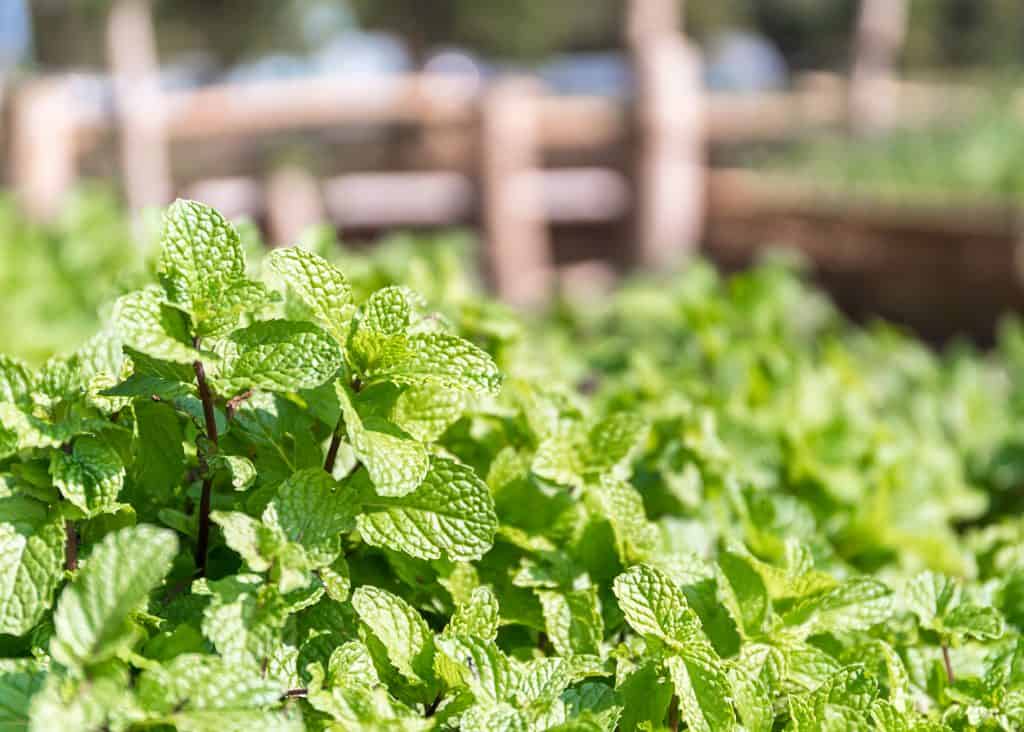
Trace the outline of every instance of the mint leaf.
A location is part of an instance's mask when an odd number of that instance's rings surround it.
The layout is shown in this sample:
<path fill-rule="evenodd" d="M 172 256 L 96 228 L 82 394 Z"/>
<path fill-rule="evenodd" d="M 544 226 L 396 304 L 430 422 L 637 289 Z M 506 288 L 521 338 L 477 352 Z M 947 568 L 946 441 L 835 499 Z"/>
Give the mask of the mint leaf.
<path fill-rule="evenodd" d="M 696 614 L 689 606 L 684 594 L 664 572 L 648 565 L 636 565 L 618 576 L 614 581 L 613 590 L 626 621 L 633 630 L 641 635 L 653 637 L 678 647 L 684 645 L 700 631 L 700 621 Z"/>
<path fill-rule="evenodd" d="M 434 649 L 433 638 L 429 628 L 421 616 L 402 599 L 388 592 L 372 586 L 364 586 L 356 589 L 352 598 L 352 604 L 360 619 L 384 646 L 389 660 L 408 681 L 415 684 L 429 684 L 433 682 L 433 663 Z"/>
<path fill-rule="evenodd" d="M 50 650 L 55 660 L 69 667 L 78 667 L 107 660 L 137 639 L 137 632 L 129 621 L 129 616 L 165 577 L 178 550 L 178 542 L 173 532 L 143 525 L 112 532 L 99 543 L 78 575 L 61 593 L 54 616 L 55 634 Z"/>
<path fill-rule="evenodd" d="M 124 484 L 125 468 L 121 458 L 115 450 L 97 438 L 87 436 L 76 439 L 70 454 L 58 450 L 51 456 L 50 471 L 54 482 L 65 499 L 78 508 L 88 517 L 112 511 L 118 507 L 117 498 Z"/>
<path fill-rule="evenodd" d="M 383 430 L 389 428 L 386 423 L 375 422 L 381 430 L 368 429 L 353 405 L 346 389 L 340 385 L 336 389 L 344 421 L 345 429 L 355 455 L 365 467 L 377 493 L 382 496 L 399 497 L 409 494 L 421 484 L 430 466 L 430 459 L 425 447 L 418 442 Z"/>
<path fill-rule="evenodd" d="M 192 347 L 184 315 L 179 311 L 163 303 L 160 289 L 152 286 L 124 296 L 115 303 L 113 317 L 117 334 L 123 344 L 151 358 L 182 364 L 190 364 L 200 358 L 200 354 Z"/>
<path fill-rule="evenodd" d="M 498 525 L 492 498 L 486 485 L 467 467 L 448 459 L 435 457 L 431 461 L 430 468 L 420 485 L 410 494 L 396 498 L 369 495 L 363 499 L 363 513 L 357 517 L 358 532 L 367 543 L 400 551 L 420 559 L 437 559 L 443 556 L 455 561 L 467 561 L 480 558 L 490 549 Z"/>
<path fill-rule="evenodd" d="M 169 302 L 190 315 L 196 335 L 219 334 L 234 326 L 240 313 L 260 303 L 265 297 L 262 287 L 246 278 L 244 253 L 236 230 L 214 209 L 194 201 L 178 200 L 171 205 L 164 216 L 158 272 Z"/>
<path fill-rule="evenodd" d="M 267 260 L 269 267 L 282 279 L 289 289 L 303 304 L 318 323 L 341 344 L 347 340 L 347 327 L 354 311 L 351 287 L 341 271 L 318 255 L 298 247 L 273 250 Z"/>
<path fill-rule="evenodd" d="M 0 634 L 22 635 L 28 632 L 51 606 L 55 589 L 62 576 L 65 534 L 63 520 L 55 511 L 51 516 L 43 509 L 40 516 L 33 516 L 27 521 L 20 521 L 18 526 L 11 523 L 0 523 Z M 9 505 L 4 512 L 6 517 L 14 518 Z"/>
<path fill-rule="evenodd" d="M 341 365 L 341 354 L 335 341 L 315 325 L 296 321 L 272 320 L 258 322 L 230 334 L 223 365 L 213 378 L 223 393 L 238 393 L 250 388 L 271 391 L 296 391 L 315 388 L 332 378 Z"/>

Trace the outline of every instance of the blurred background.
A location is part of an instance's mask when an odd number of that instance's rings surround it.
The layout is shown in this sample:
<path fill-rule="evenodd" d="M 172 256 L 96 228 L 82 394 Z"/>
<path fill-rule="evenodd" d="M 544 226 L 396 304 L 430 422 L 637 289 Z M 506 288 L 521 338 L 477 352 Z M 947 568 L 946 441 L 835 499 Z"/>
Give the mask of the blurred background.
<path fill-rule="evenodd" d="M 556 293 L 600 297 L 620 275 L 634 269 L 664 270 L 694 256 L 707 257 L 726 269 L 741 268 L 781 246 L 797 253 L 804 267 L 855 317 L 889 317 L 938 342 L 961 333 L 985 342 L 1001 314 L 1024 307 L 1021 206 L 1024 195 L 1024 99 L 1018 73 L 1024 61 L 1024 4 L 1009 0 L 403 0 L 0 0 L 0 340 L 40 358 L 88 329 L 100 308 L 146 270 L 155 210 L 177 196 L 197 198 L 240 220 L 254 247 L 316 241 L 318 247 L 364 247 L 400 235 L 412 250 L 449 242 L 499 296 L 516 305 L 539 306 Z"/>

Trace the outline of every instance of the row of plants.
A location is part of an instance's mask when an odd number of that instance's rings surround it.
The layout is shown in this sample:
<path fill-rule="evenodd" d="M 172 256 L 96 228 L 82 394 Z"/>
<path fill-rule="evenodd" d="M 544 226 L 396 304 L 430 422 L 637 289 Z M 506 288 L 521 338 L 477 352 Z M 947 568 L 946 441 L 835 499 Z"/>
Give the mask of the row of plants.
<path fill-rule="evenodd" d="M 529 322 L 477 293 L 451 241 L 432 248 L 401 240 L 369 258 L 332 255 L 330 235 L 249 260 L 237 230 L 214 210 L 180 200 L 164 216 L 153 281 L 118 298 L 91 340 L 36 367 L 6 356 L 0 366 L 0 729 L 65 730 L 455 729 L 496 730 L 1016 730 L 1024 726 L 1024 550 L 1020 487 L 1024 469 L 1024 330 L 1010 322 L 996 351 L 982 355 L 963 345 L 940 355 L 889 326 L 854 327 L 790 268 L 772 263 L 728 279 L 700 262 L 670 279 L 629 283 L 607 302 L 560 306 Z"/>
<path fill-rule="evenodd" d="M 780 154 L 759 154 L 754 162 L 763 169 L 795 175 L 819 185 L 824 184 L 840 191 L 921 200 L 953 197 L 1014 202 L 1024 196 L 1024 148 L 1021 119 L 1011 106 L 1001 106 L 959 124 L 920 129 L 896 130 L 878 138 L 857 139 L 839 136 L 826 136 L 797 145 L 794 149 Z"/>

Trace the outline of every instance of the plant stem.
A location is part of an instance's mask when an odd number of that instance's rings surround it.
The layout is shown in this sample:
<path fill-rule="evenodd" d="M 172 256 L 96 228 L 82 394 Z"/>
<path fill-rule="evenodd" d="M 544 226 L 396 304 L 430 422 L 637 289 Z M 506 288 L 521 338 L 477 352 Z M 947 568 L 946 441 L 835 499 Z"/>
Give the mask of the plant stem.
<path fill-rule="evenodd" d="M 667 723 L 668 729 L 672 732 L 678 732 L 680 723 L 679 708 L 679 703 L 678 696 L 673 695 L 669 706 Z"/>
<path fill-rule="evenodd" d="M 65 544 L 65 569 L 69 571 L 76 571 L 78 568 L 78 548 L 79 542 L 77 530 L 73 522 L 66 519 L 65 524 L 66 537 Z"/>
<path fill-rule="evenodd" d="M 334 429 L 329 447 L 324 464 L 324 469 L 328 474 L 332 474 L 345 427 L 344 422 L 344 416 L 341 415 Z"/>
<path fill-rule="evenodd" d="M 332 474 L 341 442 L 346 433 L 344 417 L 344 413 L 339 415 L 338 421 L 334 429 L 331 440 L 325 460 L 324 469 L 327 473 Z M 359 393 L 362 387 L 362 383 L 358 377 L 354 377 L 351 383 L 351 387 L 354 393 Z"/>
<path fill-rule="evenodd" d="M 955 682 L 955 677 L 952 666 L 950 656 L 948 645 L 944 642 L 941 645 L 944 664 L 948 682 L 951 684 Z"/>
<path fill-rule="evenodd" d="M 78 557 L 79 537 L 74 522 L 69 519 L 65 519 L 65 531 L 66 535 L 65 544 L 65 569 L 69 571 L 76 571 L 78 567 Z M 70 442 L 66 442 L 60 446 L 62 450 L 67 455 L 73 454 L 73 448 Z"/>
<path fill-rule="evenodd" d="M 196 551 L 196 562 L 199 572 L 199 576 L 205 576 L 207 568 L 207 556 L 209 540 L 212 485 L 212 479 L 208 470 L 204 470 L 199 509 Z M 219 443 L 215 418 L 213 396 L 206 380 L 205 370 L 202 362 L 198 360 L 193 363 L 200 397 L 203 407 L 206 436 L 215 447 Z M 194 339 L 195 348 L 199 348 L 199 338 Z"/>
<path fill-rule="evenodd" d="M 304 688 L 294 688 L 288 690 L 284 692 L 283 697 L 285 699 L 302 698 L 306 697 L 308 693 L 308 689 Z"/>

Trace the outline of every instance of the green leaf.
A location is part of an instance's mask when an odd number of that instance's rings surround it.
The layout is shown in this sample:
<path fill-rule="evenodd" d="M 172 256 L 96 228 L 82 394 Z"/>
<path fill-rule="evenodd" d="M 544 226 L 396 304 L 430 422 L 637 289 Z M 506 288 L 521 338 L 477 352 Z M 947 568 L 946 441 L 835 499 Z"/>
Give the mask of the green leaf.
<path fill-rule="evenodd" d="M 482 586 L 473 590 L 467 601 L 458 605 L 445 629 L 445 635 L 471 636 L 485 640 L 494 640 L 498 634 L 499 616 L 499 603 L 492 590 Z"/>
<path fill-rule="evenodd" d="M 351 286 L 338 269 L 318 255 L 298 247 L 273 250 L 267 260 L 269 267 L 284 281 L 288 288 L 304 305 L 319 324 L 340 343 L 346 342 L 348 325 L 353 313 Z"/>
<path fill-rule="evenodd" d="M 467 407 L 468 399 L 464 393 L 435 385 L 426 384 L 407 388 L 400 394 L 395 402 L 391 417 L 395 424 L 415 439 L 424 442 L 432 442 L 438 440 L 450 426 L 460 418 Z"/>
<path fill-rule="evenodd" d="M 242 456 L 219 453 L 208 459 L 208 465 L 211 471 L 225 475 L 229 481 L 232 488 L 237 491 L 244 491 L 251 487 L 257 479 L 257 471 L 251 460 Z"/>
<path fill-rule="evenodd" d="M 6 665 L 0 668 L 0 732 L 15 732 L 29 729 L 29 712 L 31 699 L 42 688 L 45 678 L 45 673 L 35 666 L 33 662 Z"/>
<path fill-rule="evenodd" d="M 164 216 L 158 272 L 168 301 L 192 316 L 193 326 L 197 335 L 217 334 L 233 327 L 240 313 L 261 302 L 264 297 L 262 287 L 246 279 L 244 253 L 236 230 L 214 209 L 194 201 L 178 200 L 170 206 Z"/>
<path fill-rule="evenodd" d="M 152 286 L 121 297 L 115 304 L 112 316 L 117 334 L 124 345 L 152 358 L 182 364 L 190 364 L 201 358 L 200 353 L 192 347 L 184 314 L 164 304 L 159 288 Z"/>
<path fill-rule="evenodd" d="M 28 366 L 19 360 L 0 354 L 0 402 L 8 402 L 14 404 L 21 404 L 29 400 L 32 389 L 34 385 L 34 380 Z"/>
<path fill-rule="evenodd" d="M 754 637 L 763 633 L 772 611 L 770 598 L 763 580 L 756 568 L 743 553 L 725 550 L 718 555 L 717 562 L 719 571 L 718 594 L 722 603 L 729 612 L 741 633 L 748 637 Z"/>
<path fill-rule="evenodd" d="M 71 454 L 56 450 L 51 457 L 50 472 L 63 497 L 90 517 L 116 510 L 118 506 L 117 498 L 124 484 L 125 467 L 118 453 L 102 441 L 94 437 L 85 436 L 75 439 Z"/>
<path fill-rule="evenodd" d="M 869 578 L 854 578 L 822 594 L 802 601 L 784 615 L 787 625 L 800 626 L 801 631 L 807 635 L 828 632 L 839 632 L 862 631 L 886 620 L 892 613 L 892 593 L 884 584 Z"/>
<path fill-rule="evenodd" d="M 360 535 L 368 544 L 394 549 L 420 559 L 437 559 L 444 556 L 454 561 L 467 561 L 479 559 L 491 548 L 498 523 L 489 489 L 470 468 L 445 458 L 433 457 L 427 474 L 414 492 L 398 498 L 368 495 L 363 500 L 363 513 L 358 516 L 357 524 Z"/>
<path fill-rule="evenodd" d="M 51 605 L 54 591 L 63 574 L 65 530 L 63 520 L 56 511 L 49 515 L 44 510 L 41 517 L 15 525 L 11 523 L 0 523 L 0 634 L 23 635 L 32 629 Z M 4 506 L 5 518 L 14 518 L 8 506 Z"/>
<path fill-rule="evenodd" d="M 410 301 L 410 293 L 407 288 L 399 286 L 392 286 L 383 288 L 372 293 L 364 305 L 360 328 L 384 335 L 398 335 L 406 332 L 411 322 L 412 312 L 412 305 Z"/>
<path fill-rule="evenodd" d="M 146 708 L 161 715 L 169 715 L 200 710 L 250 710 L 276 704 L 286 690 L 278 680 L 264 678 L 260 673 L 230 664 L 218 657 L 195 654 L 184 654 L 176 657 L 169 664 L 146 670 L 138 679 L 137 692 L 140 703 Z"/>
<path fill-rule="evenodd" d="M 370 586 L 364 586 L 356 589 L 352 597 L 352 605 L 361 620 L 385 647 L 389 661 L 411 684 L 432 684 L 433 678 L 434 641 L 429 628 L 418 612 L 402 599 L 384 590 Z"/>
<path fill-rule="evenodd" d="M 389 336 L 379 342 L 380 348 L 375 358 L 366 365 L 363 375 L 368 384 L 381 381 L 412 386 L 431 385 L 480 394 L 496 393 L 500 387 L 501 377 L 496 365 L 487 353 L 464 339 L 443 333 L 420 333 L 404 338 Z"/>
<path fill-rule="evenodd" d="M 695 612 L 690 608 L 682 591 L 664 572 L 648 565 L 635 565 L 615 578 L 613 590 L 626 621 L 636 633 L 656 638 L 676 647 L 682 647 L 701 632 L 701 623 Z"/>
<path fill-rule="evenodd" d="M 683 654 L 667 658 L 665 662 L 679 702 L 680 716 L 694 732 L 716 732 L 720 730 L 733 730 L 736 726 L 736 718 L 731 702 L 732 690 L 721 661 L 708 645 L 699 649 L 691 646 Z"/>
<path fill-rule="evenodd" d="M 457 679 L 448 679 L 449 683 L 464 685 L 470 690 L 477 702 L 492 705 L 511 700 L 520 683 L 520 676 L 510 660 L 498 647 L 495 642 L 469 636 L 439 636 L 436 641 L 437 649 L 447 661 L 447 665 L 456 670 Z"/>
<path fill-rule="evenodd" d="M 78 667 L 107 660 L 134 641 L 136 636 L 128 620 L 130 613 L 139 608 L 151 590 L 158 586 L 168 571 L 178 549 L 178 541 L 173 532 L 144 525 L 139 525 L 108 534 L 94 549 L 76 578 L 61 594 L 54 614 L 55 636 L 51 645 L 51 653 L 58 662 L 70 667 Z"/>
<path fill-rule="evenodd" d="M 321 469 L 312 468 L 297 472 L 278 487 L 277 495 L 266 508 L 263 520 L 265 524 L 279 528 L 287 540 L 303 546 L 315 567 L 326 566 L 334 561 L 340 551 L 340 535 L 354 527 L 355 502 L 353 493 L 347 490 Z"/>
<path fill-rule="evenodd" d="M 964 601 L 962 589 L 954 580 L 935 572 L 923 572 L 912 579 L 906 586 L 906 602 L 909 609 L 916 615 L 923 626 L 940 634 L 944 639 L 970 637 L 979 640 L 995 640 L 1003 634 L 1003 618 L 996 609 Z"/>
<path fill-rule="evenodd" d="M 943 624 L 946 630 L 968 637 L 983 641 L 999 639 L 1003 634 L 1004 628 L 1004 621 L 998 610 L 992 607 L 976 605 L 968 603 L 962 603 L 948 613 L 943 620 Z"/>
<path fill-rule="evenodd" d="M 405 437 L 379 430 L 367 429 L 352 403 L 346 388 L 339 384 L 336 390 L 345 423 L 345 429 L 355 455 L 365 467 L 377 493 L 382 496 L 399 497 L 409 494 L 421 484 L 430 466 L 429 454 L 423 445 Z M 386 428 L 388 424 L 376 422 L 379 426 Z"/>
<path fill-rule="evenodd" d="M 541 603 L 547 635 L 557 653 L 563 656 L 586 655 L 600 655 L 604 632 L 604 625 L 597 588 L 593 587 L 587 589 L 564 592 L 553 590 L 537 590 L 536 594 Z"/>
<path fill-rule="evenodd" d="M 611 525 L 615 538 L 615 547 L 621 561 L 625 564 L 650 559 L 657 544 L 658 536 L 656 527 L 648 520 L 642 498 L 636 489 L 625 481 L 606 475 L 601 478 L 599 484 L 588 486 L 585 497 L 589 505 L 595 509 L 595 513 Z"/>
<path fill-rule="evenodd" d="M 213 379 L 223 393 L 239 393 L 248 389 L 260 389 L 268 391 L 296 391 L 315 388 L 332 378 L 342 364 L 339 348 L 335 341 L 317 326 L 305 322 L 281 320 L 269 320 L 258 322 L 232 333 L 229 338 L 223 364 Z"/>

